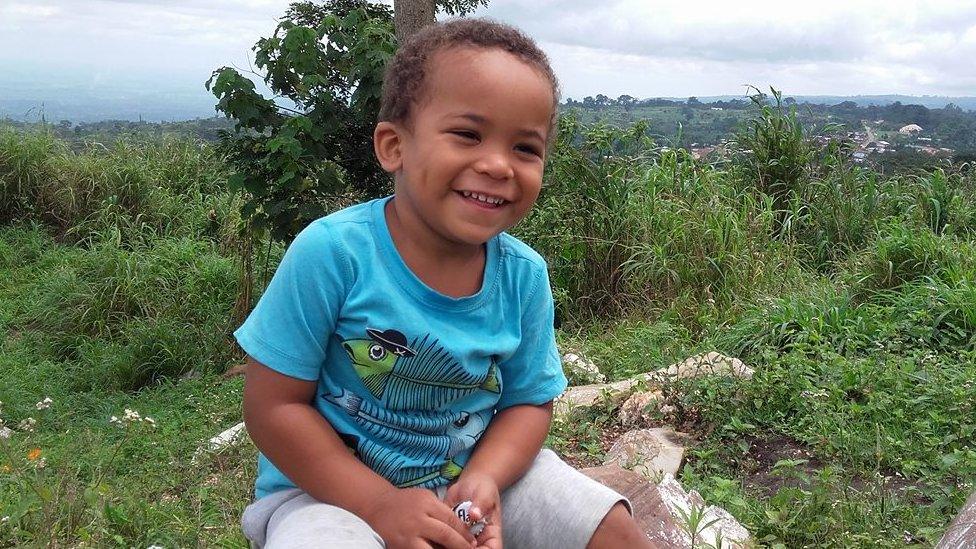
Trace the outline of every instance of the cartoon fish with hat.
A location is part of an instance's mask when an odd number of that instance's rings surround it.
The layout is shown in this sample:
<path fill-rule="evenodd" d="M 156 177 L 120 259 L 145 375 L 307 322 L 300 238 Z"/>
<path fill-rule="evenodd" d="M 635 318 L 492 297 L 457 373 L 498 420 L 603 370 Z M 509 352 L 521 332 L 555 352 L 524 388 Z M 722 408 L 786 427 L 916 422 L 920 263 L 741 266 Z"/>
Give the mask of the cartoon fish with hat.
<path fill-rule="evenodd" d="M 348 354 L 357 373 L 371 394 L 392 409 L 435 409 L 479 390 L 500 393 L 500 386 L 496 362 L 492 359 L 486 372 L 482 374 L 474 373 L 465 368 L 428 335 L 409 344 L 403 333 L 394 329 L 381 330 L 366 328 L 369 339 L 352 339 L 343 341 L 342 345 Z"/>

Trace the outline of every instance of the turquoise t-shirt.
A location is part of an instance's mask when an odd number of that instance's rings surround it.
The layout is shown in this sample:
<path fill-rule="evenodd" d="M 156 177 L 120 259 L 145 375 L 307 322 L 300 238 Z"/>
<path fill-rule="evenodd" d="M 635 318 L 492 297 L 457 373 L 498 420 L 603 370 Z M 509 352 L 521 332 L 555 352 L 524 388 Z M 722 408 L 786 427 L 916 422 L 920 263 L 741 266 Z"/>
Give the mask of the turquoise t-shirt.
<path fill-rule="evenodd" d="M 430 289 L 410 271 L 393 245 L 383 213 L 388 197 L 351 207 L 313 222 L 294 239 L 256 308 L 234 335 L 243 349 L 255 360 L 289 377 L 318 382 L 314 405 L 364 463 L 399 487 L 436 487 L 456 479 L 495 412 L 516 404 L 544 404 L 557 396 L 567 387 L 553 335 L 554 309 L 545 262 L 534 250 L 505 232 L 489 241 L 482 287 L 477 294 L 455 299 Z M 295 485 L 261 454 L 255 492 L 258 498 Z"/>

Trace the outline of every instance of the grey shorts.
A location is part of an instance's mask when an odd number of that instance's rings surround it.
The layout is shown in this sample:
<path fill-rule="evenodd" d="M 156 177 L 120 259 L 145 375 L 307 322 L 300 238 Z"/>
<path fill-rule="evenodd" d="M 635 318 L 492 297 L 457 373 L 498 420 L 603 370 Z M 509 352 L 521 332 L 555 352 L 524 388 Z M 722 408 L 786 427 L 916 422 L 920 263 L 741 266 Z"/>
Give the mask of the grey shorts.
<path fill-rule="evenodd" d="M 567 465 L 552 450 L 542 449 L 524 476 L 501 494 L 504 546 L 510 549 L 563 549 L 584 548 L 605 516 L 616 503 L 622 502 L 632 514 L 631 505 L 623 496 Z M 364 521 L 348 511 L 316 500 L 301 490 L 296 488 L 276 492 L 252 503 L 245 510 L 241 521 L 244 533 L 254 547 L 277 548 L 302 548 L 323 547 L 349 549 L 383 548 L 385 544 L 378 534 Z M 434 491 L 440 498 L 444 497 L 446 486 Z"/>

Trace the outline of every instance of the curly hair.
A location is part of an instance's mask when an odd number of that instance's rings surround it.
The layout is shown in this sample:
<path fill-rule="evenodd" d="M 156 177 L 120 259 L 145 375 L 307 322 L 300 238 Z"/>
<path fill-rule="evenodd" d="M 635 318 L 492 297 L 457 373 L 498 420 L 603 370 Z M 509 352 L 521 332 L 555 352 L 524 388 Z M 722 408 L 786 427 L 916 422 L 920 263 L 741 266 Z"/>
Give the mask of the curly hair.
<path fill-rule="evenodd" d="M 459 18 L 425 27 L 405 42 L 387 65 L 383 82 L 379 121 L 409 122 L 412 105 L 416 104 L 423 92 L 428 69 L 428 60 L 439 51 L 457 47 L 498 48 L 511 54 L 538 70 L 551 84 L 553 95 L 553 123 L 556 117 L 555 110 L 559 103 L 559 89 L 558 82 L 546 55 L 532 39 L 513 27 L 492 20 L 475 18 Z"/>

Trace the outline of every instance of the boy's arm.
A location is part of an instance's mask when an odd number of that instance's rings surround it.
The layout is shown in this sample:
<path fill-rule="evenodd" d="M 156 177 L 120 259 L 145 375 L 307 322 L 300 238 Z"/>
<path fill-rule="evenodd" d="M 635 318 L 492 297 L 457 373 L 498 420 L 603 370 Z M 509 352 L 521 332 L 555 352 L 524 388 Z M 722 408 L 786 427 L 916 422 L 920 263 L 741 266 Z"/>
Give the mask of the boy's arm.
<path fill-rule="evenodd" d="M 361 516 L 367 505 L 381 494 L 395 487 L 354 457 L 327 420 L 310 405 L 315 395 L 317 383 L 283 375 L 248 357 L 245 373 L 244 399 L 244 419 L 249 434 L 257 447 L 290 479 L 317 500 L 332 503 Z"/>
<path fill-rule="evenodd" d="M 400 490 L 372 470 L 353 455 L 326 419 L 310 404 L 315 395 L 317 382 L 304 381 L 281 374 L 249 357 L 245 372 L 244 401 L 244 418 L 248 432 L 256 446 L 292 481 L 315 499 L 335 505 L 355 514 L 367 522 L 392 547 L 415 545 L 418 540 L 428 540 L 450 548 L 470 547 L 474 539 L 454 514 L 429 491 L 420 489 Z"/>
<path fill-rule="evenodd" d="M 479 441 L 471 457 L 463 470 L 462 475 L 484 474 L 493 479 L 501 492 L 521 477 L 531 464 L 541 449 L 550 428 L 553 412 L 553 404 L 551 400 L 543 405 L 517 405 L 509 407 L 499 412 L 492 418 L 486 431 Z"/>

